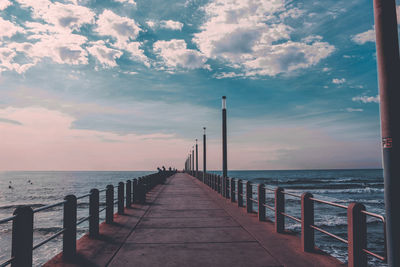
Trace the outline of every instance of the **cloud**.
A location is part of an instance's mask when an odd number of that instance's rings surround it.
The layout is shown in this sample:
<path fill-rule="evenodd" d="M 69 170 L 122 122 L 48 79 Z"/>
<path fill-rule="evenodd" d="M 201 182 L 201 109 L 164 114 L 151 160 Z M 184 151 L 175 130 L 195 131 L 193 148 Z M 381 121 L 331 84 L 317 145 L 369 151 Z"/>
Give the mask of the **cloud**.
<path fill-rule="evenodd" d="M 273 76 L 312 66 L 317 64 L 332 53 L 335 48 L 327 42 L 323 42 L 321 36 L 309 36 L 297 42 L 291 40 L 291 35 L 295 30 L 283 22 L 286 17 L 299 18 L 303 12 L 297 9 L 291 9 L 287 7 L 284 0 L 271 1 L 253 0 L 215 0 L 205 6 L 204 10 L 207 16 L 207 20 L 200 28 L 200 32 L 194 35 L 193 41 L 204 55 L 210 58 L 217 59 L 227 62 L 230 66 L 241 70 L 248 76 L 264 75 Z"/>
<path fill-rule="evenodd" d="M 346 111 L 351 112 L 363 112 L 363 109 L 359 108 L 347 108 Z"/>
<path fill-rule="evenodd" d="M 9 119 L 1 118 L 0 116 L 0 123 L 5 123 L 17 125 L 21 125 L 23 124 L 18 121 Z"/>
<path fill-rule="evenodd" d="M 12 3 L 8 0 L 0 0 L 0 10 L 3 10 L 12 5 Z"/>
<path fill-rule="evenodd" d="M 332 83 L 340 85 L 344 84 L 346 81 L 346 79 L 344 78 L 339 79 L 341 78 L 334 78 L 333 80 L 332 78 Z"/>
<path fill-rule="evenodd" d="M 182 30 L 183 24 L 183 23 L 177 21 L 169 20 L 164 20 L 160 21 L 160 27 L 162 28 L 174 30 Z"/>
<path fill-rule="evenodd" d="M 156 20 L 149 20 L 145 22 L 151 29 L 155 29 L 160 28 L 174 30 L 182 30 L 184 24 L 178 21 L 168 20 L 154 21 Z"/>
<path fill-rule="evenodd" d="M 196 50 L 187 49 L 187 43 L 183 40 L 174 39 L 169 41 L 159 41 L 155 42 L 153 46 L 154 50 L 163 60 L 164 64 L 168 67 L 172 69 L 180 68 L 191 69 L 205 68 L 207 69 L 210 67 L 206 64 L 207 58 L 203 54 Z"/>
<path fill-rule="evenodd" d="M 223 73 L 219 73 L 214 76 L 217 79 L 232 78 L 241 77 L 245 76 L 243 74 L 232 72 L 221 72 Z"/>
<path fill-rule="evenodd" d="M 356 43 L 360 45 L 364 44 L 367 42 L 375 42 L 375 30 L 373 29 L 371 29 L 367 31 L 362 33 L 357 34 L 352 37 L 352 40 Z"/>
<path fill-rule="evenodd" d="M 10 108 L 0 109 L 0 117 L 10 121 L 17 121 L 21 123 L 0 123 L 0 129 L 2 140 L 2 152 L 0 156 L 0 170 L 125 170 L 155 170 L 157 166 L 164 165 L 168 166 L 181 161 L 181 157 L 187 152 L 189 141 L 179 139 L 171 134 L 156 133 L 143 135 L 131 134 L 123 135 L 93 130 L 82 130 L 70 128 L 75 117 L 61 112 L 38 107 Z"/>
<path fill-rule="evenodd" d="M 357 96 L 352 98 L 352 101 L 366 103 L 379 103 L 380 99 L 378 94 L 377 96 L 373 97 L 375 96 Z"/>
<path fill-rule="evenodd" d="M 23 7 L 30 8 L 32 11 L 33 18 L 38 19 L 44 20 L 48 24 L 53 25 L 57 31 L 70 30 L 79 30 L 82 25 L 86 24 L 90 24 L 94 23 L 94 19 L 95 13 L 86 7 L 74 4 L 65 4 L 57 2 L 53 2 L 46 0 L 15 0 Z"/>
<path fill-rule="evenodd" d="M 0 19 L 0 40 L 5 38 L 6 37 L 10 38 L 11 37 L 17 33 L 24 33 L 25 31 L 23 28 L 18 26 L 11 22 L 7 20 L 4 20 L 1 16 Z"/>
<path fill-rule="evenodd" d="M 108 48 L 105 44 L 105 42 L 100 40 L 96 42 L 92 42 L 90 47 L 87 48 L 88 52 L 96 58 L 103 66 L 110 67 L 115 67 L 117 66 L 116 59 L 121 57 L 123 53 L 119 50 Z"/>
<path fill-rule="evenodd" d="M 146 66 L 150 66 L 149 60 L 140 47 L 142 43 L 135 41 L 138 36 L 141 29 L 137 23 L 133 19 L 126 17 L 122 17 L 117 15 L 109 10 L 104 10 L 96 22 L 97 26 L 95 30 L 98 34 L 105 36 L 111 36 L 117 41 L 110 45 L 114 48 L 123 50 L 127 51 L 130 55 L 132 60 L 143 62 Z"/>
<path fill-rule="evenodd" d="M 124 4 L 129 4 L 135 6 L 137 5 L 135 1 L 133 0 L 115 0 L 113 1 L 118 2 Z"/>
<path fill-rule="evenodd" d="M 117 42 L 117 46 L 120 46 L 125 43 L 131 40 L 135 40 L 139 34 L 141 29 L 137 23 L 133 19 L 126 17 L 122 17 L 117 15 L 110 10 L 104 10 L 102 14 L 100 14 L 98 19 L 96 22 L 97 26 L 95 30 L 99 35 L 108 36 L 115 38 Z"/>

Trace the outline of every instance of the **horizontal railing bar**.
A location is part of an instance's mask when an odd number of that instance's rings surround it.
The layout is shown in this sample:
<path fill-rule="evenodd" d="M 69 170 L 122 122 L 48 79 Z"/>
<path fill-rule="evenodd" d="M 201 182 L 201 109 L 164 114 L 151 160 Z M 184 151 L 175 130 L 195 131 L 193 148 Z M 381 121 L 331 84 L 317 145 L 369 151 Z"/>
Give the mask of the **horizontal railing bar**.
<path fill-rule="evenodd" d="M 91 195 L 91 193 L 89 193 L 82 196 L 78 197 L 77 196 L 77 200 L 87 197 Z"/>
<path fill-rule="evenodd" d="M 370 251 L 366 249 L 363 249 L 364 252 L 370 255 L 383 261 L 386 262 L 386 257 L 380 255 Z"/>
<path fill-rule="evenodd" d="M 284 191 L 281 192 L 284 194 L 289 195 L 297 198 L 301 198 L 301 196 L 300 195 L 296 195 L 296 194 Z"/>
<path fill-rule="evenodd" d="M 65 232 L 65 229 L 63 229 L 59 231 L 53 235 L 39 243 L 34 246 L 33 246 L 32 250 L 34 250 L 38 248 L 43 245 L 52 240 L 60 235 Z"/>
<path fill-rule="evenodd" d="M 84 222 L 88 220 L 88 218 L 89 220 L 91 216 L 88 216 L 84 218 L 77 222 L 76 225 L 79 225 Z"/>
<path fill-rule="evenodd" d="M 385 217 L 381 215 L 373 213 L 363 210 L 360 212 L 370 216 L 380 219 L 384 224 L 385 222 Z"/>
<path fill-rule="evenodd" d="M 310 227 L 329 236 L 330 236 L 344 243 L 348 244 L 348 241 L 340 237 L 329 232 L 318 227 L 314 225 L 310 225 Z"/>
<path fill-rule="evenodd" d="M 265 187 L 265 190 L 273 192 L 276 190 L 268 187 Z"/>
<path fill-rule="evenodd" d="M 107 207 L 105 207 L 101 209 L 100 208 L 99 213 L 107 209 Z"/>
<path fill-rule="evenodd" d="M 0 220 L 0 224 L 6 223 L 13 220 L 15 218 L 16 218 L 15 214 L 14 216 L 8 217 Z"/>
<path fill-rule="evenodd" d="M 4 267 L 12 263 L 12 261 L 16 258 L 13 257 L 0 264 L 0 267 Z"/>
<path fill-rule="evenodd" d="M 311 197 L 310 200 L 314 200 L 313 201 L 329 205 L 345 209 L 349 208 L 347 206 L 343 205 L 328 201 L 318 199 Z"/>
<path fill-rule="evenodd" d="M 258 200 L 252 198 L 248 198 L 252 201 L 258 203 Z"/>
<path fill-rule="evenodd" d="M 301 223 L 301 219 L 299 219 L 295 217 L 290 215 L 283 212 L 281 212 L 281 214 L 297 222 Z"/>
<path fill-rule="evenodd" d="M 38 208 L 32 211 L 35 213 L 48 209 L 61 205 L 65 204 L 66 202 L 65 200 L 57 203 L 51 204 Z"/>
<path fill-rule="evenodd" d="M 275 211 L 275 207 L 274 209 L 273 207 L 266 204 L 263 204 L 263 206 L 271 210 Z"/>
<path fill-rule="evenodd" d="M 99 190 L 99 194 L 100 193 L 107 191 L 107 188 L 101 190 Z"/>

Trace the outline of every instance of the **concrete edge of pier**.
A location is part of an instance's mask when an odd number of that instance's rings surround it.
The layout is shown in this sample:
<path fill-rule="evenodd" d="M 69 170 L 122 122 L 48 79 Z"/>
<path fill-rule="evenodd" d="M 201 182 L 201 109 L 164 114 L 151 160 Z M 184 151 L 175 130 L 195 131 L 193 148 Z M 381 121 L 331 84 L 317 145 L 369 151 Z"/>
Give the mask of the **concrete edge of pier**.
<path fill-rule="evenodd" d="M 57 266 L 62 267 L 87 266 L 107 266 L 112 260 L 130 234 L 133 232 L 139 222 L 149 209 L 154 201 L 157 197 L 164 187 L 161 185 L 157 185 L 154 189 L 147 193 L 147 203 L 143 205 L 139 204 L 133 204 L 131 208 L 125 208 L 124 215 L 114 214 L 114 222 L 111 224 L 101 223 L 99 227 L 99 237 L 91 238 L 86 234 L 77 241 L 77 256 L 75 261 L 71 262 L 64 261 L 62 257 L 62 253 L 58 254 L 42 266 L 47 267 Z"/>
<path fill-rule="evenodd" d="M 276 233 L 273 222 L 269 220 L 263 222 L 259 222 L 257 213 L 246 213 L 246 207 L 238 207 L 236 202 L 232 202 L 214 191 L 195 178 L 191 177 L 208 195 L 212 199 L 246 230 L 251 235 L 276 259 L 285 266 L 343 266 L 348 266 L 336 258 L 321 250 L 317 247 L 315 247 L 315 251 L 310 253 L 302 251 L 301 242 L 300 238 L 294 233 L 290 231 L 286 231 L 285 233 Z"/>

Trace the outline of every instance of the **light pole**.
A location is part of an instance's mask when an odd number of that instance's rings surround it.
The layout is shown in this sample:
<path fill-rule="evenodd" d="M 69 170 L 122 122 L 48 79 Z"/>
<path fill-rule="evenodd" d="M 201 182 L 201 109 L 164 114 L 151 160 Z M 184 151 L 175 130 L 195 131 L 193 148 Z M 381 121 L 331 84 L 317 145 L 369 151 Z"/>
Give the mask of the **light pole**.
<path fill-rule="evenodd" d="M 222 150 L 223 158 L 223 167 L 222 165 L 223 173 L 223 196 L 227 197 L 227 148 L 227 123 L 226 104 L 226 96 L 223 96 L 222 99 L 222 140 L 223 146 Z"/>
<path fill-rule="evenodd" d="M 205 182 L 206 172 L 206 127 L 203 127 L 203 183 Z"/>
<path fill-rule="evenodd" d="M 385 198 L 387 251 L 388 265 L 390 267 L 400 266 L 400 212 L 398 205 L 400 202 L 400 166 L 399 162 L 400 156 L 400 124 L 397 119 L 400 113 L 400 83 L 399 72 L 400 68 L 398 36 L 395 0 L 373 0 L 374 6 L 375 23 L 377 58 L 380 101 L 381 130 L 383 158 Z"/>
<path fill-rule="evenodd" d="M 192 174 L 190 175 L 194 176 L 194 164 L 195 160 L 194 155 L 194 145 L 192 148 L 191 154 L 192 152 L 191 157 L 192 155 Z"/>
<path fill-rule="evenodd" d="M 197 144 L 198 140 L 199 139 L 194 140 L 196 141 L 195 150 L 196 148 L 196 178 L 199 179 L 198 174 L 198 142 Z"/>

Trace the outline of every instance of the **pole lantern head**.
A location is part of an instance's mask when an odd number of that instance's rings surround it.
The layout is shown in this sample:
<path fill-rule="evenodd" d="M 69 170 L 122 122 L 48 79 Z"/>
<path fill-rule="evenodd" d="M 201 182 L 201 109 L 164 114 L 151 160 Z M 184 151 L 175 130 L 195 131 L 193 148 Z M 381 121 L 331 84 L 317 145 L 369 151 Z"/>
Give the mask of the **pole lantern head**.
<path fill-rule="evenodd" d="M 206 134 L 206 127 L 203 127 L 204 135 Z"/>
<path fill-rule="evenodd" d="M 222 109 L 226 109 L 226 96 L 222 96 Z"/>

